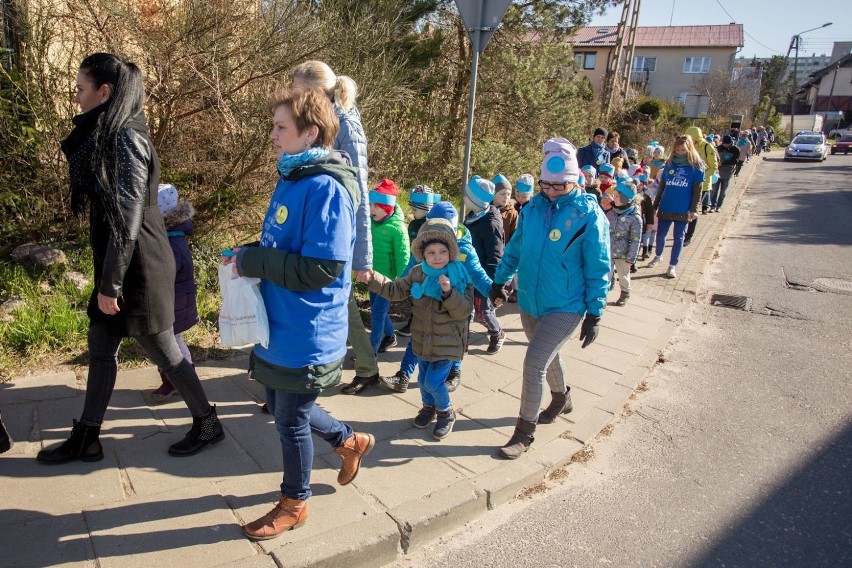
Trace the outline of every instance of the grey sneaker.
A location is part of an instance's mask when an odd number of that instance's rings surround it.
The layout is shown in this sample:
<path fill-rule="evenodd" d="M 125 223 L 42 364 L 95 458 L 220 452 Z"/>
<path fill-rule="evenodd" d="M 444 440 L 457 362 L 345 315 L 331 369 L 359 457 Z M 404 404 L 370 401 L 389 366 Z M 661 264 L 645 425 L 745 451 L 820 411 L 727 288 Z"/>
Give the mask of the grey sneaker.
<path fill-rule="evenodd" d="M 456 419 L 456 415 L 452 408 L 450 408 L 446 411 L 437 411 L 437 418 L 435 427 L 433 431 L 433 437 L 438 440 L 440 440 L 448 436 L 452 430 Z"/>
<path fill-rule="evenodd" d="M 410 379 L 406 373 L 400 370 L 391 376 L 383 376 L 379 377 L 379 380 L 391 389 L 397 392 L 403 393 L 407 391 L 408 385 Z"/>
<path fill-rule="evenodd" d="M 677 276 L 675 269 L 675 266 L 671 265 L 672 266 L 669 266 L 665 274 L 666 278 L 676 278 Z"/>
<path fill-rule="evenodd" d="M 661 260 L 661 256 L 654 256 L 652 260 L 647 265 L 648 268 L 652 268 L 658 265 Z"/>

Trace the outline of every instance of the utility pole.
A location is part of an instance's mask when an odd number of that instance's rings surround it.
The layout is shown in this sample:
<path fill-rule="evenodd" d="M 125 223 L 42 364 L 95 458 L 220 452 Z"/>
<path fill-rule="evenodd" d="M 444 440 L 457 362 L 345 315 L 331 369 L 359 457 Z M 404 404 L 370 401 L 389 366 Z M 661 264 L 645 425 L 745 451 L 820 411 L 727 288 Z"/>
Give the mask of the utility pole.
<path fill-rule="evenodd" d="M 631 80 L 636 43 L 636 34 L 638 26 L 638 17 L 641 4 L 641 0 L 634 0 L 631 20 L 628 39 L 628 46 L 629 54 L 626 62 L 624 76 L 624 82 L 622 96 L 626 101 L 628 94 Z"/>
<path fill-rule="evenodd" d="M 790 54 L 794 46 L 797 36 L 793 36 L 784 59 L 784 63 L 777 80 L 775 84 L 762 120 L 761 124 L 765 125 L 768 121 L 769 116 L 777 94 L 778 89 L 786 74 Z"/>
<path fill-rule="evenodd" d="M 615 45 L 611 53 L 604 84 L 603 97 L 603 115 L 608 116 L 612 108 L 615 94 L 618 90 L 618 83 L 620 75 L 623 51 L 624 36 L 632 0 L 624 0 L 624 4 L 620 21 L 617 28 Z"/>
<path fill-rule="evenodd" d="M 790 133 L 790 141 L 792 142 L 794 135 L 794 129 L 796 109 L 796 99 L 797 79 L 798 61 L 800 38 L 801 40 L 799 33 L 794 37 L 795 45 L 795 51 L 794 66 L 791 97 L 791 110 Z"/>

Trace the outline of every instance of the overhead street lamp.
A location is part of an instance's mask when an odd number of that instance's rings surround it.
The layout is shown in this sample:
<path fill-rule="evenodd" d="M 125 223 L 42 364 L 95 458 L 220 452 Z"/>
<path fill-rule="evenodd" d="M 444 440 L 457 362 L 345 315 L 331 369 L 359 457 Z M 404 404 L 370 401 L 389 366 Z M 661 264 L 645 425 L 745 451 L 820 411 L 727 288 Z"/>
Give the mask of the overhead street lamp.
<path fill-rule="evenodd" d="M 792 141 L 793 135 L 793 128 L 795 112 L 795 101 L 796 77 L 800 39 L 803 34 L 832 25 L 831 21 L 820 26 L 803 31 L 792 36 L 791 41 L 784 59 L 784 64 L 776 82 L 768 104 L 763 117 L 762 124 L 766 124 L 776 96 L 777 92 L 786 72 L 791 51 L 795 48 L 796 52 L 794 64 L 793 87 L 793 91 L 791 99 L 791 133 L 790 138 Z"/>

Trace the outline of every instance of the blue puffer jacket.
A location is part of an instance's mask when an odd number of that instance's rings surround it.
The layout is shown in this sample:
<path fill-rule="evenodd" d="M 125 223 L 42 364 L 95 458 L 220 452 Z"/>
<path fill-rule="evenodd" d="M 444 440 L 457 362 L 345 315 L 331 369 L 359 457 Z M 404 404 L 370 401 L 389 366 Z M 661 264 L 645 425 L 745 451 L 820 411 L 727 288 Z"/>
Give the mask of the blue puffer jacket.
<path fill-rule="evenodd" d="M 540 194 L 536 195 L 522 211 L 517 229 L 507 246 L 494 278 L 495 283 L 505 284 L 518 272 L 518 299 L 520 308 L 533 317 L 539 317 L 551 313 L 564 312 L 600 316 L 604 309 L 609 288 L 610 258 L 609 223 L 594 196 L 577 189 L 552 201 Z"/>
<path fill-rule="evenodd" d="M 352 270 L 368 270 L 372 268 L 371 226 L 370 220 L 369 203 L 367 139 L 362 125 L 360 113 L 356 107 L 346 111 L 335 104 L 335 111 L 339 120 L 340 129 L 334 143 L 334 149 L 343 151 L 348 155 L 352 165 L 358 172 L 357 178 L 361 195 L 360 202 L 355 213 L 356 223 L 356 237 L 353 254 Z"/>
<path fill-rule="evenodd" d="M 456 235 L 457 243 L 459 250 L 458 260 L 463 263 L 471 279 L 475 290 L 487 297 L 490 291 L 492 285 L 492 281 L 482 266 L 474 249 L 469 231 L 463 226 L 458 226 Z M 401 276 L 406 275 L 414 265 L 420 264 L 411 253 L 408 265 Z"/>

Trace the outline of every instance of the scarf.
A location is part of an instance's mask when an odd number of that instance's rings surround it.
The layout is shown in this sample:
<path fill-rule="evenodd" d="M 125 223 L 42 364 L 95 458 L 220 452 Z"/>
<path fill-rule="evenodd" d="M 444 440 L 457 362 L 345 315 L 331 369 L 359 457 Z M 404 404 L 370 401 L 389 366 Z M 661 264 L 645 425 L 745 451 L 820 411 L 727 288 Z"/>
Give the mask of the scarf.
<path fill-rule="evenodd" d="M 456 261 L 451 261 L 442 269 L 431 268 L 424 259 L 420 264 L 422 270 L 426 277 L 422 284 L 417 282 L 412 286 L 411 294 L 414 299 L 421 299 L 424 295 L 435 299 L 441 301 L 443 293 L 439 281 L 440 275 L 447 275 L 450 280 L 452 287 L 462 294 L 464 294 L 469 283 L 471 282 L 470 277 L 463 263 Z"/>
<path fill-rule="evenodd" d="M 463 224 L 467 225 L 471 224 L 479 220 L 485 216 L 488 212 L 489 208 L 488 206 L 479 213 L 469 213 L 465 219 Z"/>
<path fill-rule="evenodd" d="M 621 216 L 633 213 L 636 209 L 635 203 L 632 203 L 625 206 L 614 206 L 617 215 Z"/>
<path fill-rule="evenodd" d="M 672 161 L 675 165 L 682 166 L 690 165 L 688 155 L 684 154 L 685 155 L 675 155 L 672 157 Z"/>
<path fill-rule="evenodd" d="M 599 166 L 605 163 L 609 163 L 609 157 L 610 155 L 605 144 L 603 145 L 598 145 L 592 142 L 591 146 L 596 159 L 596 166 Z"/>
<path fill-rule="evenodd" d="M 73 117 L 72 121 L 74 128 L 61 143 L 61 149 L 69 164 L 69 173 L 72 211 L 79 216 L 83 214 L 96 178 L 95 174 L 96 168 L 94 162 L 95 143 L 97 138 L 101 116 L 108 108 L 108 104 L 102 104 L 87 112 Z"/>
<path fill-rule="evenodd" d="M 283 178 L 287 178 L 292 172 L 298 168 L 315 162 L 325 157 L 330 154 L 330 150 L 323 147 L 312 147 L 298 154 L 284 154 L 278 159 L 277 166 L 278 171 Z"/>

